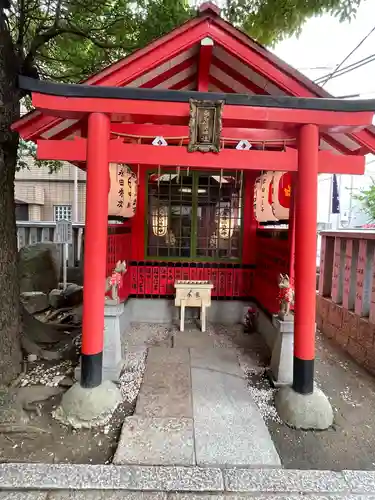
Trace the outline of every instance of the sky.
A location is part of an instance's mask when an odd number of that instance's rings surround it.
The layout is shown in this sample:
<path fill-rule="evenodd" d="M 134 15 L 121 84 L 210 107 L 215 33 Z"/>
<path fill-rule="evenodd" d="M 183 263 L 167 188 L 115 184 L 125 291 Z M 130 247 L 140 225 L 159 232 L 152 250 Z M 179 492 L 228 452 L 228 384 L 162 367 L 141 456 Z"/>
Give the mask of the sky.
<path fill-rule="evenodd" d="M 308 20 L 305 24 L 299 37 L 292 37 L 280 43 L 275 47 L 274 51 L 278 56 L 313 80 L 328 73 L 348 55 L 356 46 L 375 26 L 375 0 L 365 0 L 359 9 L 356 18 L 349 22 L 340 23 L 335 17 L 326 15 Z M 366 188 L 371 182 L 371 176 L 375 176 L 375 157 L 369 155 L 367 159 L 366 176 L 341 176 L 339 180 L 340 202 L 340 216 L 330 215 L 330 195 L 331 185 L 330 176 L 320 176 L 319 181 L 318 212 L 318 221 L 323 222 L 331 222 L 334 229 L 346 226 L 348 216 L 355 225 L 365 222 L 366 217 L 355 208 L 356 203 L 351 200 L 351 192 L 357 192 L 361 188 Z M 359 98 L 367 99 L 375 99 L 375 61 L 366 65 L 347 74 L 328 81 L 324 88 L 337 97 L 359 94 Z M 362 59 L 375 53 L 375 30 L 344 64 L 345 66 Z"/>
<path fill-rule="evenodd" d="M 375 0 L 365 0 L 358 11 L 356 18 L 349 22 L 340 23 L 337 18 L 328 15 L 308 20 L 305 24 L 299 37 L 292 37 L 278 44 L 274 50 L 277 55 L 313 80 L 328 73 L 348 55 L 354 48 L 375 26 Z M 342 96 L 354 94 L 360 94 L 361 98 L 375 98 L 375 61 L 347 74 L 331 80 L 323 87 L 329 92 L 336 96 Z M 375 30 L 353 55 L 345 62 L 345 66 L 375 53 Z M 313 69 L 318 67 L 324 67 L 328 69 Z"/>

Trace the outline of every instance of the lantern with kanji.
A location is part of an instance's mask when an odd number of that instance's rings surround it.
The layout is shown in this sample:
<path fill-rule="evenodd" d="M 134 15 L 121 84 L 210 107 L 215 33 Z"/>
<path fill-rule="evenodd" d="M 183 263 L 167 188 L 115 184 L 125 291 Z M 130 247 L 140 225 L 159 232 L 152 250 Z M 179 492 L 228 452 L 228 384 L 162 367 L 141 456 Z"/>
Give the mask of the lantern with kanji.
<path fill-rule="evenodd" d="M 273 175 L 273 172 L 266 172 L 257 178 L 255 183 L 254 202 L 254 211 L 255 217 L 258 222 L 273 222 L 279 220 L 275 216 L 273 212 L 271 203 Z"/>
<path fill-rule="evenodd" d="M 154 236 L 162 237 L 167 235 L 169 218 L 168 217 L 168 207 L 164 206 L 158 206 L 153 208 L 152 213 L 152 228 Z"/>
<path fill-rule="evenodd" d="M 219 233 L 219 237 L 222 239 L 230 239 L 233 233 L 233 222 L 231 219 L 231 212 L 230 208 L 226 207 L 224 207 L 219 209 L 218 213 L 219 225 L 218 229 Z"/>
<path fill-rule="evenodd" d="M 108 215 L 115 217 L 119 217 L 130 218 L 134 216 L 136 210 L 137 200 L 137 177 L 127 165 L 118 163 L 112 163 L 109 165 L 110 183 L 110 188 L 108 198 Z"/>
<path fill-rule="evenodd" d="M 272 209 L 274 214 L 277 219 L 281 220 L 285 220 L 289 219 L 290 206 L 291 196 L 291 174 L 288 172 L 276 172 L 273 177 L 272 194 Z"/>

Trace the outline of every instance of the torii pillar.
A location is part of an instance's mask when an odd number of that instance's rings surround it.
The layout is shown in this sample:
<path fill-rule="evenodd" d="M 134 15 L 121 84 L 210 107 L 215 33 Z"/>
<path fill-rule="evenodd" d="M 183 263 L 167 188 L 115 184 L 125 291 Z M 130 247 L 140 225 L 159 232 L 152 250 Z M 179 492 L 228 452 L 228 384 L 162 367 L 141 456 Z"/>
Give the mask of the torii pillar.
<path fill-rule="evenodd" d="M 277 393 L 275 403 L 280 416 L 288 425 L 296 428 L 309 429 L 326 429 L 333 424 L 333 413 L 332 408 L 326 396 L 314 384 L 315 333 L 316 329 L 315 321 L 316 307 L 316 249 L 318 165 L 319 137 L 318 125 L 308 124 L 302 126 L 299 131 L 298 152 L 297 195 L 295 199 L 294 215 L 295 219 L 295 272 L 294 279 L 295 291 L 293 383 L 292 387 L 284 387 Z"/>
<path fill-rule="evenodd" d="M 106 114 L 94 112 L 88 115 L 87 162 L 86 215 L 85 230 L 84 267 L 83 310 L 82 345 L 81 354 L 81 380 L 71 387 L 63 396 L 60 407 L 56 411 L 56 417 L 63 422 L 78 428 L 100 425 L 106 422 L 122 399 L 119 389 L 111 382 L 107 380 L 102 383 L 102 367 L 104 328 L 105 285 L 108 224 L 109 157 L 110 119 Z"/>

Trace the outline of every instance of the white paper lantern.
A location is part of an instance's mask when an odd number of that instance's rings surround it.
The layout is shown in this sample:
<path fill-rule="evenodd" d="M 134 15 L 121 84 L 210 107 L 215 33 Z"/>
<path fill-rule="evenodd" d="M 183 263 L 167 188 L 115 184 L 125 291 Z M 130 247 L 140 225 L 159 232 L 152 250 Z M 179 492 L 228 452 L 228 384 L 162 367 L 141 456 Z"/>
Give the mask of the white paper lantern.
<path fill-rule="evenodd" d="M 254 209 L 255 217 L 258 222 L 273 222 L 279 220 L 275 216 L 272 209 L 272 205 L 270 203 L 270 194 L 271 184 L 273 180 L 273 172 L 266 172 L 256 179 L 255 186 L 254 205 Z"/>
<path fill-rule="evenodd" d="M 154 207 L 152 211 L 152 228 L 154 236 L 162 237 L 167 235 L 168 227 L 168 207 L 164 206 Z"/>
<path fill-rule="evenodd" d="M 231 211 L 229 207 L 223 207 L 219 209 L 219 227 L 218 229 L 219 233 L 219 237 L 222 239 L 229 239 L 232 237 L 233 233 L 233 225 L 234 221 L 231 217 Z"/>
<path fill-rule="evenodd" d="M 137 200 L 137 179 L 136 175 L 127 165 L 123 164 L 112 163 L 109 165 L 110 181 L 110 188 L 108 198 L 108 212 L 109 216 L 115 216 L 119 217 L 130 218 L 134 216 L 136 210 Z"/>
<path fill-rule="evenodd" d="M 216 205 L 215 214 L 218 228 L 218 232 L 219 238 L 224 240 L 229 239 L 232 237 L 235 228 L 238 228 L 240 224 L 240 208 L 239 197 L 237 193 L 232 194 L 232 201 L 230 202 L 220 203 Z"/>
<path fill-rule="evenodd" d="M 275 216 L 280 220 L 288 220 L 290 213 L 291 182 L 291 178 L 290 173 L 286 172 L 276 172 L 273 177 L 272 194 L 272 209 Z"/>
<path fill-rule="evenodd" d="M 254 194 L 253 205 L 254 215 L 257 221 L 259 222 L 259 217 L 261 217 L 260 212 L 261 214 L 260 208 L 261 210 L 261 176 L 260 176 L 256 178 L 254 185 Z"/>

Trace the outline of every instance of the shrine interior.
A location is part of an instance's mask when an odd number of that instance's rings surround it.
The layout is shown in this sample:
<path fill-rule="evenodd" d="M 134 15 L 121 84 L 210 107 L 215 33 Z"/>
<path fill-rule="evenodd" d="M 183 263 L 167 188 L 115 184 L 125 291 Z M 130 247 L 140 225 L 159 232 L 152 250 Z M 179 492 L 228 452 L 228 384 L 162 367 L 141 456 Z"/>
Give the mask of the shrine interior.
<path fill-rule="evenodd" d="M 127 219 L 109 216 L 107 271 L 109 275 L 118 260 L 126 260 L 129 264 L 129 272 L 124 277 L 125 284 L 120 291 L 121 300 L 130 297 L 138 298 L 173 299 L 175 293 L 174 286 L 176 280 L 207 280 L 213 282 L 212 299 L 222 301 L 240 301 L 237 307 L 231 309 L 237 316 L 232 318 L 233 322 L 239 321 L 243 303 L 258 301 L 271 313 L 278 311 L 278 273 L 289 273 L 289 254 L 288 223 L 291 195 L 291 175 L 287 173 L 276 174 L 275 202 L 285 220 L 272 218 L 273 173 L 216 170 L 139 166 L 132 165 L 131 169 L 137 178 L 137 209 L 133 218 Z M 223 306 L 222 302 L 212 309 L 212 314 Z"/>

